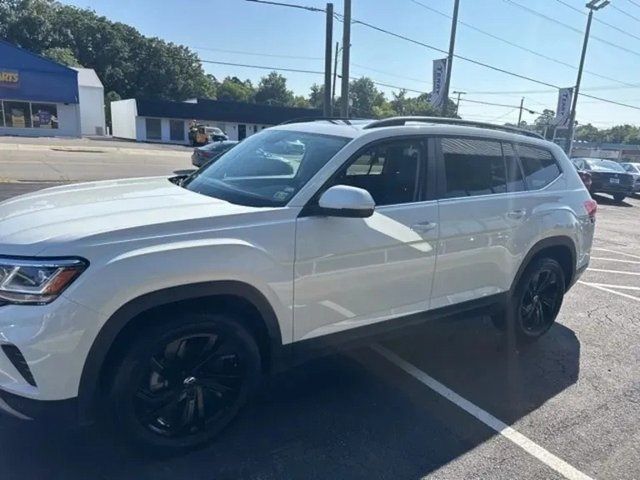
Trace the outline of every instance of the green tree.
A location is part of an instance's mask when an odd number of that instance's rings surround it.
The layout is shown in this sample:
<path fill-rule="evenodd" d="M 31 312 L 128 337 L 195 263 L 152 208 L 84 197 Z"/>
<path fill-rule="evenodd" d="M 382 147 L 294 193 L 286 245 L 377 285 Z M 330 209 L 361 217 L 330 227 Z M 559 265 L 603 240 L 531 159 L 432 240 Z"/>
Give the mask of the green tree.
<path fill-rule="evenodd" d="M 294 97 L 292 106 L 299 108 L 311 108 L 311 105 L 309 101 L 306 97 L 300 95 Z"/>
<path fill-rule="evenodd" d="M 284 76 L 274 71 L 267 76 L 262 78 L 258 85 L 255 96 L 255 101 L 258 103 L 280 106 L 291 106 L 294 102 L 294 95 L 292 91 L 287 88 L 287 81 Z"/>
<path fill-rule="evenodd" d="M 369 118 L 376 117 L 376 106 L 379 114 L 383 106 L 386 101 L 383 93 L 379 91 L 371 79 L 366 77 L 363 77 L 350 82 L 349 98 L 351 103 L 350 111 L 352 116 L 356 117 Z"/>
<path fill-rule="evenodd" d="M 322 109 L 324 104 L 324 85 L 319 85 L 315 83 L 310 87 L 310 93 L 308 99 L 310 107 L 317 109 Z"/>
<path fill-rule="evenodd" d="M 82 66 L 75 56 L 73 52 L 68 48 L 55 47 L 53 48 L 47 49 L 42 52 L 43 56 L 62 64 L 71 67 L 82 67 Z"/>
<path fill-rule="evenodd" d="M 250 80 L 241 81 L 238 77 L 226 77 L 221 84 L 217 85 L 217 98 L 220 100 L 228 100 L 246 102 L 252 102 L 255 96 L 255 90 Z"/>
<path fill-rule="evenodd" d="M 582 125 L 578 126 L 575 131 L 575 137 L 577 140 L 594 142 L 599 141 L 602 136 L 597 127 L 596 127 L 589 123 L 590 124 Z"/>

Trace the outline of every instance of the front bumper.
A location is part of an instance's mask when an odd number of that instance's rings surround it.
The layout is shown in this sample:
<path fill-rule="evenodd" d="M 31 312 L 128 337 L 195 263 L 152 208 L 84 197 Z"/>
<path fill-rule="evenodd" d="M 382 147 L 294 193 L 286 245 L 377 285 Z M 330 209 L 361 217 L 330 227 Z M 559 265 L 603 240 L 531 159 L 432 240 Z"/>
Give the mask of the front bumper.
<path fill-rule="evenodd" d="M 81 378 L 88 352 L 105 320 L 105 317 L 62 296 L 48 305 L 10 305 L 0 306 L 0 396 L 0 409 L 11 412 L 11 409 L 21 412 L 26 411 L 28 416 L 41 410 L 34 405 L 52 405 L 78 397 Z"/>
<path fill-rule="evenodd" d="M 35 400 L 0 390 L 0 413 L 19 420 L 28 421 L 36 420 L 40 423 L 45 423 L 57 425 L 67 425 L 69 426 L 78 424 L 78 410 L 76 398 L 64 400 L 52 401 Z"/>

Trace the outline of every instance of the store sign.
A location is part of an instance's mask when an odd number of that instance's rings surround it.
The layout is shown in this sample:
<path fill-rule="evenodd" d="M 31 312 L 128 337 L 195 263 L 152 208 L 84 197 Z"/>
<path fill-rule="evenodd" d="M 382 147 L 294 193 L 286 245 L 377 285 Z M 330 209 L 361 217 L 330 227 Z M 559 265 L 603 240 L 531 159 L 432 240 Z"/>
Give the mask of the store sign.
<path fill-rule="evenodd" d="M 18 71 L 10 70 L 0 70 L 0 87 L 17 88 L 19 87 L 19 81 L 20 79 Z"/>

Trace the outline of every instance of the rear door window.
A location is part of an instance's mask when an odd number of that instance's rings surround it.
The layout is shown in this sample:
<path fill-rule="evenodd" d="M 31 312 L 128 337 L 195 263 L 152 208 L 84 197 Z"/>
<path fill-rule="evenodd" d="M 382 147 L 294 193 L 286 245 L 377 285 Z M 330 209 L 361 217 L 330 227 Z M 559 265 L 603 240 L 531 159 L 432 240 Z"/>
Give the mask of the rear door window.
<path fill-rule="evenodd" d="M 560 176 L 561 172 L 556 161 L 551 152 L 542 148 L 534 147 L 526 145 L 518 145 L 518 153 L 525 177 L 526 186 L 530 190 L 538 190 L 544 188 Z"/>
<path fill-rule="evenodd" d="M 500 142 L 480 139 L 450 138 L 442 138 L 441 143 L 444 165 L 446 187 L 444 198 L 487 195 L 507 192 L 507 175 Z"/>

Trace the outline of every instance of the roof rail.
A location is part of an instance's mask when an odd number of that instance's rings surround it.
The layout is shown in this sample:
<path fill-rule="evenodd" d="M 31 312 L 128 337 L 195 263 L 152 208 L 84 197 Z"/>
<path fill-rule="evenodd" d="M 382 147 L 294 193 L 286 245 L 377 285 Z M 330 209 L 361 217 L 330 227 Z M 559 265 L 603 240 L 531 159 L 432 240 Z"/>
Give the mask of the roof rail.
<path fill-rule="evenodd" d="M 545 138 L 534 132 L 516 127 L 504 126 L 488 123 L 442 117 L 403 116 L 405 117 L 394 117 L 381 120 L 375 121 L 363 127 L 363 129 L 368 129 L 393 126 L 402 126 L 409 122 L 416 122 L 440 124 L 445 124 L 476 127 L 490 129 L 529 136 L 534 138 L 543 139 Z"/>
<path fill-rule="evenodd" d="M 334 117 L 329 116 L 329 117 L 322 116 L 320 117 L 310 117 L 298 118 L 285 121 L 278 125 L 283 125 L 295 123 L 306 123 L 318 121 L 328 121 L 335 124 L 340 121 L 347 125 L 351 125 L 351 120 L 362 120 L 364 119 L 356 118 Z"/>

